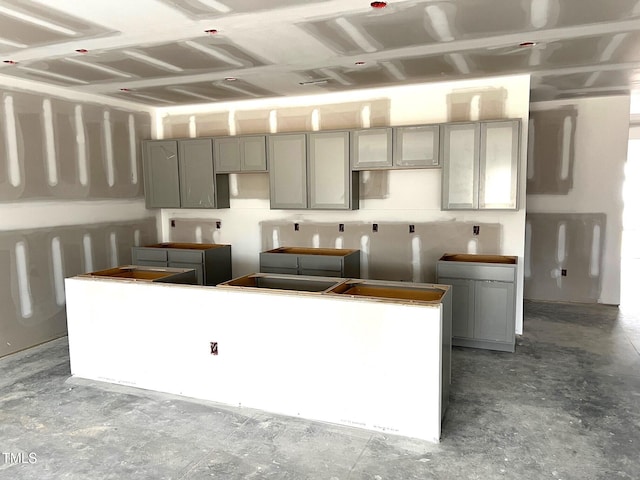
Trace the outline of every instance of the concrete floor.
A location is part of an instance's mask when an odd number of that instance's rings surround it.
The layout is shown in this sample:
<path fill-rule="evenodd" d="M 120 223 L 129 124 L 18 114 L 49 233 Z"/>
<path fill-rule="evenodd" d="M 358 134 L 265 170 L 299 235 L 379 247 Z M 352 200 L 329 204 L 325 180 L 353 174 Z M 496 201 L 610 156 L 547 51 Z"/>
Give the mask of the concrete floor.
<path fill-rule="evenodd" d="M 253 410 L 232 408 L 137 389 L 70 378 L 66 338 L 0 359 L 0 479 L 306 479 L 344 480 L 431 479 L 639 479 L 640 471 L 640 314 L 624 314 L 612 307 L 525 302 L 525 335 L 519 339 L 516 354 L 454 348 L 452 399 L 444 421 L 442 442 L 437 445 L 415 440 L 279 416 Z"/>

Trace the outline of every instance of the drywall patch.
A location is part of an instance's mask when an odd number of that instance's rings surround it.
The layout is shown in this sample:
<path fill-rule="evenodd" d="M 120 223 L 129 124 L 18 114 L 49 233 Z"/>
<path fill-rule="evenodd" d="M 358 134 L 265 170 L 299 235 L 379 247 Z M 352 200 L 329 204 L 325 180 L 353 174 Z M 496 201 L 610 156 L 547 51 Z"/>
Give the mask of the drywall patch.
<path fill-rule="evenodd" d="M 258 199 L 269 200 L 269 177 L 268 173 L 244 173 L 235 175 L 237 190 L 231 198 L 244 199 Z"/>
<path fill-rule="evenodd" d="M 363 222 L 347 222 L 342 219 L 337 218 L 335 223 L 323 223 L 295 221 L 299 229 L 295 230 L 293 221 L 269 221 L 260 223 L 262 247 L 263 251 L 285 246 L 334 248 L 338 242 L 342 248 L 361 250 L 361 278 L 404 281 L 436 282 L 436 262 L 445 253 L 466 253 L 469 241 L 474 240 L 477 253 L 494 253 L 501 252 L 501 238 L 502 228 L 500 224 L 469 222 L 426 222 L 418 223 L 388 222 L 375 222 L 378 230 L 373 232 L 373 223 Z M 479 235 L 474 235 L 473 226 L 481 226 Z M 340 223 L 344 225 L 343 232 L 339 227 Z M 413 232 L 409 226 L 413 224 Z"/>
<path fill-rule="evenodd" d="M 447 95 L 448 119 L 449 122 L 462 121 L 470 121 L 500 119 L 506 118 L 506 104 L 508 93 L 505 88 L 487 88 L 483 89 L 473 89 L 455 90 L 451 93 Z"/>
<path fill-rule="evenodd" d="M 524 296 L 528 299 L 596 303 L 600 297 L 601 285 L 602 258 L 604 250 L 604 235 L 606 224 L 606 215 L 602 213 L 568 214 L 555 214 L 531 213 L 526 216 L 527 239 L 530 243 L 527 247 L 528 257 L 528 275 L 525 279 Z"/>
<path fill-rule="evenodd" d="M 170 225 L 169 232 L 169 242 L 199 243 L 220 243 L 220 232 L 221 228 L 217 228 L 219 223 L 222 228 L 222 223 L 220 219 L 212 218 L 204 218 L 186 219 L 172 218 L 168 220 Z"/>
<path fill-rule="evenodd" d="M 270 131 L 269 116 L 271 111 L 267 110 L 250 110 L 246 111 L 238 110 L 235 115 L 236 127 L 236 134 L 240 135 L 247 134 L 264 134 Z"/>
<path fill-rule="evenodd" d="M 569 105 L 547 110 L 531 111 L 529 123 L 530 127 L 527 176 L 527 194 L 544 194 L 567 195 L 573 187 L 573 175 L 575 156 L 575 147 L 576 125 L 578 118 L 577 107 Z"/>
<path fill-rule="evenodd" d="M 362 200 L 371 199 L 383 199 L 389 197 L 389 172 L 385 170 L 371 170 L 369 171 L 361 171 L 359 175 L 359 186 L 361 198 Z"/>
<path fill-rule="evenodd" d="M 319 114 L 321 121 L 320 130 L 335 129 L 341 129 L 364 128 L 383 126 L 388 126 L 390 121 L 390 101 L 387 99 L 377 99 L 364 102 L 355 102 L 323 105 L 318 107 Z M 366 112 L 366 119 L 363 118 L 363 111 Z M 369 125 L 364 125 L 363 119 Z"/>

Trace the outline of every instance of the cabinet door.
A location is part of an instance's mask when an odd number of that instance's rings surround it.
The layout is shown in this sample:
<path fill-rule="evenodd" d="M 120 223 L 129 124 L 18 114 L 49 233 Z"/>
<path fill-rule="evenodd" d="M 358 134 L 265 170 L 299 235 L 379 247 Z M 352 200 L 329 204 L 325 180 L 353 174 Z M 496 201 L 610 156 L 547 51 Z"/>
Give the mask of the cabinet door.
<path fill-rule="evenodd" d="M 356 130 L 351 132 L 351 156 L 352 168 L 356 170 L 375 168 L 388 168 L 392 167 L 392 128 L 372 128 L 374 129 Z"/>
<path fill-rule="evenodd" d="M 241 170 L 241 165 L 240 142 L 238 137 L 226 137 L 224 138 L 218 138 L 214 139 L 215 161 L 216 172 L 220 173 L 237 172 Z"/>
<path fill-rule="evenodd" d="M 446 210 L 453 209 L 478 209 L 478 176 L 480 133 L 480 124 L 475 123 L 467 124 L 444 125 L 442 142 L 443 164 L 442 187 L 442 209 Z"/>
<path fill-rule="evenodd" d="M 196 272 L 196 276 L 197 284 L 201 285 L 205 285 L 204 270 L 202 262 L 197 264 L 195 263 L 173 262 L 169 262 L 168 266 L 172 268 L 179 268 L 194 269 Z"/>
<path fill-rule="evenodd" d="M 302 209 L 307 208 L 307 183 L 306 138 L 305 134 L 284 134 L 282 135 L 272 135 L 268 137 L 270 191 L 271 209 Z"/>
<path fill-rule="evenodd" d="M 475 284 L 475 326 L 474 337 L 478 339 L 501 342 L 513 342 L 515 334 L 514 297 L 514 284 L 509 282 L 483 281 L 477 280 Z"/>
<path fill-rule="evenodd" d="M 215 189 L 212 148 L 211 139 L 196 139 L 179 141 L 179 162 L 181 207 L 186 208 L 216 208 Z"/>
<path fill-rule="evenodd" d="M 481 140 L 479 198 L 479 209 L 517 209 L 517 192 L 519 153 L 519 143 L 520 121 L 493 122 L 483 123 L 481 127 Z"/>
<path fill-rule="evenodd" d="M 241 169 L 244 172 L 264 172 L 267 170 L 266 149 L 266 136 L 252 136 L 248 137 L 240 137 L 240 147 Z"/>
<path fill-rule="evenodd" d="M 312 133 L 308 135 L 309 149 L 308 157 L 309 197 L 309 207 L 313 209 L 350 209 L 350 194 L 349 136 L 348 132 L 329 132 L 327 133 Z"/>
<path fill-rule="evenodd" d="M 394 134 L 393 143 L 393 165 L 396 167 L 438 167 L 440 163 L 439 160 L 439 125 L 425 125 L 427 126 L 395 127 L 393 130 Z"/>
<path fill-rule="evenodd" d="M 180 208 L 180 186 L 178 168 L 178 153 L 176 141 L 149 141 L 145 142 L 144 155 L 144 171 L 145 199 L 147 208 Z"/>
<path fill-rule="evenodd" d="M 452 337 L 474 338 L 474 310 L 475 296 L 474 281 L 466 279 L 438 277 L 438 284 L 452 285 Z"/>

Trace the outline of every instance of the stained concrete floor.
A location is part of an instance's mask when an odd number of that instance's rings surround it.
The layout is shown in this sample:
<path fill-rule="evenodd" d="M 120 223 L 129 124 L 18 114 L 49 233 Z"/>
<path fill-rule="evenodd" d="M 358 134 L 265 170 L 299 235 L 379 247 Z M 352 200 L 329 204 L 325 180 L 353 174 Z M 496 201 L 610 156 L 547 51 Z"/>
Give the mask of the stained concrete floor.
<path fill-rule="evenodd" d="M 614 307 L 525 302 L 525 335 L 519 338 L 516 354 L 454 348 L 452 399 L 444 421 L 440 445 L 244 409 L 231 408 L 138 389 L 70 378 L 67 342 L 63 338 L 0 360 L 0 479 L 321 479 L 328 480 L 447 479 L 640 479 L 640 313 L 622 313 Z"/>

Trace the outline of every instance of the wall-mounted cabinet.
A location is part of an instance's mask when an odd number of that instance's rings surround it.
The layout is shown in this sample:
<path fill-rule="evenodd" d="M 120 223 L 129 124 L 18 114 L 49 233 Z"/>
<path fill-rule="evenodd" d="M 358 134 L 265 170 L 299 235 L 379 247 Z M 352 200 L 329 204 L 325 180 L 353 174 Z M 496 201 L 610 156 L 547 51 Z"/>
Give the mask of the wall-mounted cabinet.
<path fill-rule="evenodd" d="M 197 139 L 150 141 L 144 142 L 144 176 L 146 208 L 229 208 L 229 196 L 228 175 L 215 175 L 212 145 L 212 139 Z"/>
<path fill-rule="evenodd" d="M 520 120 L 499 121 L 453 124 L 442 125 L 442 146 L 443 169 L 442 182 L 442 210 L 498 209 L 517 210 Z"/>
<path fill-rule="evenodd" d="M 392 153 L 392 128 L 376 128 L 357 130 L 351 131 L 351 169 L 356 170 L 381 169 L 388 169 L 393 166 Z"/>
<path fill-rule="evenodd" d="M 319 132 L 308 134 L 308 171 L 309 205 L 310 209 L 357 209 L 359 205 L 359 189 L 358 174 L 351 172 L 349 161 L 349 132 Z"/>
<path fill-rule="evenodd" d="M 440 166 L 439 134 L 439 125 L 420 125 L 414 126 L 379 128 L 357 130 L 351 131 L 351 165 L 353 170 L 399 169 L 410 168 L 436 168 Z"/>
<path fill-rule="evenodd" d="M 258 135 L 256 136 L 226 137 L 214 139 L 215 163 L 216 173 L 258 172 L 267 172 L 266 135 Z"/>
<path fill-rule="evenodd" d="M 143 159 L 144 181 L 146 208 L 180 208 L 180 183 L 178 171 L 178 150 L 177 141 L 171 140 L 169 141 L 145 141 L 143 151 L 144 155 Z"/>
<path fill-rule="evenodd" d="M 358 175 L 349 169 L 349 132 L 319 132 L 307 134 L 293 134 L 269 135 L 268 140 L 271 209 L 314 209 L 345 210 L 358 208 Z"/>
<path fill-rule="evenodd" d="M 420 126 L 393 127 L 393 166 L 396 168 L 435 168 L 440 166 L 439 143 L 439 125 L 424 125 Z"/>
<path fill-rule="evenodd" d="M 270 135 L 268 139 L 270 190 L 270 201 L 271 209 L 307 209 L 307 187 L 306 134 L 283 134 L 281 135 Z"/>

